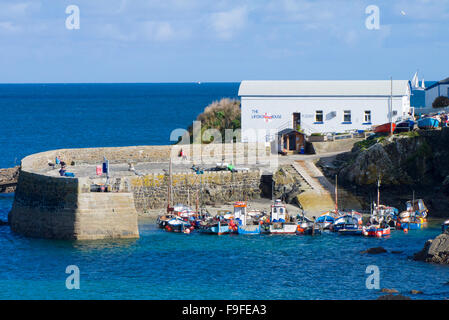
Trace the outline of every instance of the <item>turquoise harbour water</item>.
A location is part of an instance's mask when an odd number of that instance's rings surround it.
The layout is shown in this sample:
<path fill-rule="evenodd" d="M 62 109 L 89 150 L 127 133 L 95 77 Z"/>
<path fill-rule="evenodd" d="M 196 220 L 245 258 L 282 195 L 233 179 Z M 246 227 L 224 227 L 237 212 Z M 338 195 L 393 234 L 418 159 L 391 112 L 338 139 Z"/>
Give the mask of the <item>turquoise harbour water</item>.
<path fill-rule="evenodd" d="M 313 237 L 291 235 L 287 236 L 240 236 L 236 235 L 212 236 L 197 234 L 188 235 L 169 233 L 159 229 L 150 220 L 140 220 L 140 239 L 132 240 L 97 241 L 57 241 L 27 238 L 11 232 L 9 227 L 0 227 L 0 299 L 375 299 L 381 294 L 375 290 L 368 290 L 365 285 L 367 265 L 377 265 L 380 270 L 380 287 L 394 288 L 407 295 L 411 289 L 420 290 L 425 293 L 413 297 L 419 299 L 449 299 L 449 267 L 413 261 L 407 257 L 421 249 L 425 241 L 440 233 L 439 223 L 421 231 L 394 232 L 390 238 L 384 239 L 344 236 L 329 234 Z M 80 270 L 80 290 L 68 290 L 65 286 L 66 277 L 65 270 L 68 265 L 77 265 Z M 388 251 L 399 250 L 404 253 L 374 255 L 360 254 L 363 249 L 383 245 Z M 13 200 L 12 195 L 0 195 L 0 218 L 5 219 Z"/>

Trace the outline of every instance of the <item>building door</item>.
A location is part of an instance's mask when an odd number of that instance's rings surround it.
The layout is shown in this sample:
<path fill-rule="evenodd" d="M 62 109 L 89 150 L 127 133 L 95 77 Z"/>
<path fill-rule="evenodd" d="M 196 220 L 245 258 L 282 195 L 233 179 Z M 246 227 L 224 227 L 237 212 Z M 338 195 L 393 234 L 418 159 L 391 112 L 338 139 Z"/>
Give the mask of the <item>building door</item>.
<path fill-rule="evenodd" d="M 294 130 L 298 130 L 299 131 L 301 123 L 301 113 L 293 113 L 293 128 Z"/>
<path fill-rule="evenodd" d="M 289 150 L 292 151 L 296 150 L 296 134 L 293 133 L 288 136 L 289 140 Z"/>

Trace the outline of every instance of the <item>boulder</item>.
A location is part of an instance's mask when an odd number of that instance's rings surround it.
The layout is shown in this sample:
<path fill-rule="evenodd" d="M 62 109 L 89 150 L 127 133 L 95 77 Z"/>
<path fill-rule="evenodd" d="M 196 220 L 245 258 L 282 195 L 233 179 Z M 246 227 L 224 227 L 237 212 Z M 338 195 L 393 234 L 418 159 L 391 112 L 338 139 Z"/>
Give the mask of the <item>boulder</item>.
<path fill-rule="evenodd" d="M 394 293 L 399 293 L 399 291 L 395 289 L 382 288 L 380 291 L 380 292 L 385 293 L 393 294 Z"/>
<path fill-rule="evenodd" d="M 388 251 L 384 248 L 382 247 L 373 247 L 375 248 L 370 248 L 364 251 L 361 251 L 361 253 L 374 254 L 386 253 Z"/>
<path fill-rule="evenodd" d="M 419 253 L 414 254 L 413 259 L 417 261 L 423 261 L 432 263 L 443 264 L 449 264 L 449 231 L 447 230 L 446 232 L 436 237 L 435 239 L 426 241 L 423 249 Z"/>

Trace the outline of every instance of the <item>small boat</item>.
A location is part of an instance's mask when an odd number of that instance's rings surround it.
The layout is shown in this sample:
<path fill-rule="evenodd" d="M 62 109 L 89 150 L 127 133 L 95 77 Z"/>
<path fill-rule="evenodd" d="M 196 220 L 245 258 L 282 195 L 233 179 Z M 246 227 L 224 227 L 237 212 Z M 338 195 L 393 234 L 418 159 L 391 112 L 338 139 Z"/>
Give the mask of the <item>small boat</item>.
<path fill-rule="evenodd" d="M 281 200 L 277 199 L 271 207 L 271 211 L 270 218 L 271 223 L 269 227 L 271 234 L 295 234 L 297 227 L 297 223 L 292 221 L 287 212 L 286 205 L 282 204 Z"/>
<path fill-rule="evenodd" d="M 434 129 L 439 127 L 439 121 L 437 118 L 431 117 L 425 117 L 420 119 L 419 118 L 417 125 L 418 123 L 418 128 L 423 129 Z"/>
<path fill-rule="evenodd" d="M 304 213 L 303 215 L 298 217 L 298 221 L 296 233 L 298 235 L 319 235 L 321 234 L 321 230 L 319 226 L 312 220 L 304 216 Z"/>
<path fill-rule="evenodd" d="M 374 133 L 390 133 L 394 132 L 394 131 L 396 127 L 396 123 L 393 123 L 389 122 L 391 123 L 386 123 L 381 125 L 375 126 L 373 129 Z"/>
<path fill-rule="evenodd" d="M 397 123 L 396 127 L 394 131 L 396 133 L 404 132 L 408 132 L 413 131 L 415 123 L 416 122 L 410 119 L 408 119 Z"/>
<path fill-rule="evenodd" d="M 362 227 L 362 235 L 370 237 L 382 237 L 387 236 L 391 234 L 391 228 L 387 221 L 387 217 L 389 213 L 388 209 L 393 207 L 388 207 L 380 204 L 380 188 L 381 182 L 378 178 L 377 185 L 377 204 L 374 205 L 374 209 L 371 213 L 370 221 L 370 225 Z"/>
<path fill-rule="evenodd" d="M 163 214 L 158 216 L 156 223 L 157 224 L 159 228 L 163 228 L 164 229 L 167 225 L 168 221 L 176 217 L 176 215 L 172 214 Z"/>
<path fill-rule="evenodd" d="M 332 227 L 334 223 L 337 216 L 338 215 L 334 212 L 330 211 L 325 213 L 316 218 L 315 223 L 323 230 L 330 230 Z"/>
<path fill-rule="evenodd" d="M 361 235 L 362 233 L 362 229 L 361 224 L 362 221 L 361 214 L 357 213 L 355 214 L 346 214 L 339 217 L 335 220 L 333 227 L 333 231 L 337 232 L 341 234 L 354 235 Z"/>
<path fill-rule="evenodd" d="M 415 216 L 420 217 L 426 219 L 428 212 L 428 210 L 422 199 L 416 199 L 418 200 L 414 200 L 408 201 L 406 203 L 406 210 L 410 212 L 413 212 Z"/>
<path fill-rule="evenodd" d="M 261 233 L 261 225 L 259 224 L 257 225 L 252 225 L 238 226 L 238 234 L 248 235 L 259 234 Z"/>
<path fill-rule="evenodd" d="M 373 237 L 382 237 L 387 236 L 391 234 L 391 229 L 389 225 L 385 223 L 380 223 L 382 224 L 373 225 L 365 227 L 365 225 L 362 229 L 362 232 L 364 236 Z"/>
<path fill-rule="evenodd" d="M 181 218 L 180 217 L 176 217 L 174 218 L 169 220 L 166 225 L 165 230 L 169 232 L 182 232 L 186 229 L 193 229 L 193 228 L 190 223 L 185 221 Z"/>
<path fill-rule="evenodd" d="M 201 233 L 208 234 L 221 235 L 230 233 L 230 229 L 228 224 L 224 222 L 218 221 L 212 221 L 214 222 L 201 224 L 198 230 Z"/>

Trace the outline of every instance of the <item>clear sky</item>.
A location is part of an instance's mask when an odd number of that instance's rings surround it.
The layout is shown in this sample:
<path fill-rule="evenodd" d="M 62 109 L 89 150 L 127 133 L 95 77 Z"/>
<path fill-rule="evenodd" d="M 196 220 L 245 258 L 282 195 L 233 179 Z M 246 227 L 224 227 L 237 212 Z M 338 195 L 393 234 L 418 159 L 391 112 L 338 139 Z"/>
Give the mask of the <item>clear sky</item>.
<path fill-rule="evenodd" d="M 399 0 L 391 1 L 325 0 L 319 1 L 299 0 L 32 0 L 0 0 L 0 83 L 47 82 L 149 82 L 238 81 L 249 79 L 376 79 L 410 79 L 416 70 L 427 80 L 439 80 L 449 76 L 449 0 Z M 66 29 L 66 8 L 70 5 L 78 5 L 80 12 L 80 29 Z M 368 29 L 365 22 L 370 15 L 365 10 L 371 4 L 379 7 L 379 29 Z"/>

